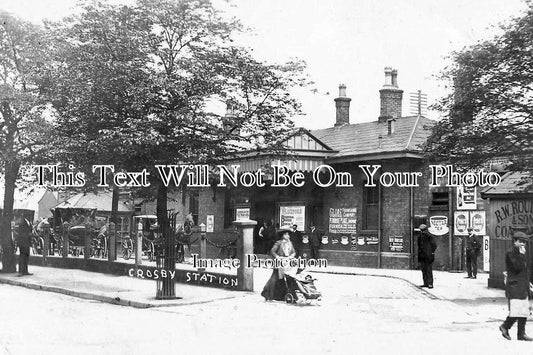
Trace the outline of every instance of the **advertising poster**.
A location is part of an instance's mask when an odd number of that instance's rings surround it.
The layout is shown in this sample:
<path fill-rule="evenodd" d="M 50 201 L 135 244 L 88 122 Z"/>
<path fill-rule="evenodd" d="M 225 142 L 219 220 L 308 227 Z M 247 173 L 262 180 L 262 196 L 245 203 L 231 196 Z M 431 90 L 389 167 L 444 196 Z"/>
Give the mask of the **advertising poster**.
<path fill-rule="evenodd" d="M 236 208 L 236 220 L 238 221 L 242 221 L 249 220 L 250 218 L 250 208 Z"/>
<path fill-rule="evenodd" d="M 455 211 L 454 214 L 454 235 L 459 236 L 465 236 L 469 235 L 467 229 L 470 224 L 470 220 L 469 213 L 468 211 Z"/>
<path fill-rule="evenodd" d="M 293 226 L 297 224 L 299 232 L 305 230 L 305 206 L 280 206 L 280 228 L 289 228 Z"/>
<path fill-rule="evenodd" d="M 448 217 L 444 216 L 431 216 L 429 219 L 429 224 L 428 231 L 432 234 L 437 236 L 441 236 L 444 235 L 449 232 Z"/>
<path fill-rule="evenodd" d="M 456 188 L 456 202 L 458 210 L 474 210 L 477 208 L 476 193 L 476 187 L 460 186 Z"/>
<path fill-rule="evenodd" d="M 356 233 L 357 219 L 357 208 L 329 208 L 329 233 Z"/>

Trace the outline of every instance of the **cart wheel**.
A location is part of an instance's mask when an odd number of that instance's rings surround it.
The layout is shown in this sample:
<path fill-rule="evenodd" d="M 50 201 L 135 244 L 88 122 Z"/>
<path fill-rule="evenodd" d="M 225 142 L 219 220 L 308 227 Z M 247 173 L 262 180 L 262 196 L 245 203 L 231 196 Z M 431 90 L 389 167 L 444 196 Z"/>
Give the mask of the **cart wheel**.
<path fill-rule="evenodd" d="M 291 293 L 287 293 L 285 296 L 285 302 L 288 303 L 295 303 L 295 300 L 292 294 Z"/>
<path fill-rule="evenodd" d="M 304 303 L 306 302 L 306 298 L 305 297 L 302 293 L 298 292 L 296 294 L 297 298 L 296 303 Z"/>
<path fill-rule="evenodd" d="M 131 257 L 131 252 L 129 248 L 124 248 L 123 251 L 123 257 L 126 261 L 127 260 Z"/>

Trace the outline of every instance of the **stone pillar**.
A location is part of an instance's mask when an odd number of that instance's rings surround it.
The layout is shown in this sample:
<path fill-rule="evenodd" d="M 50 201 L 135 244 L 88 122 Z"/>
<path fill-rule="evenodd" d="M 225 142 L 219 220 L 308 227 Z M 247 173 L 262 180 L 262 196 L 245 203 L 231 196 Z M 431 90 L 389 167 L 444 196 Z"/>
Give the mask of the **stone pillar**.
<path fill-rule="evenodd" d="M 206 232 L 206 228 L 205 224 L 201 223 L 199 227 L 200 227 L 200 231 L 201 235 L 200 238 L 200 258 L 202 259 L 206 259 L 207 257 L 207 245 Z M 198 271 L 205 271 L 205 268 L 198 268 Z"/>
<path fill-rule="evenodd" d="M 233 224 L 238 228 L 239 237 L 237 240 L 237 257 L 240 261 L 240 266 L 237 271 L 238 287 L 240 290 L 247 291 L 253 291 L 253 267 L 247 267 L 246 263 L 247 261 L 247 255 L 253 254 L 253 230 L 257 222 L 252 220 L 246 221 L 234 221 Z"/>
<path fill-rule="evenodd" d="M 108 234 L 109 236 L 107 241 L 108 255 L 108 261 L 115 261 L 116 259 L 116 249 L 117 251 L 116 244 L 116 230 L 114 221 L 109 223 Z"/>

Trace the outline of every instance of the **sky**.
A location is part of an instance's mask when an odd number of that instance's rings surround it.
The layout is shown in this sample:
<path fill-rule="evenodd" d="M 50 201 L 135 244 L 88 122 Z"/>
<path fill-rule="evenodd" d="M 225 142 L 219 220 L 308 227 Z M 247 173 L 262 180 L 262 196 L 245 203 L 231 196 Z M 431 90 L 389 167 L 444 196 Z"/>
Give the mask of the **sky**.
<path fill-rule="evenodd" d="M 429 104 L 446 94 L 447 90 L 443 82 L 438 79 L 439 74 L 450 61 L 446 57 L 454 50 L 459 50 L 478 41 L 492 38 L 499 31 L 494 26 L 522 13 L 526 7 L 524 0 L 445 0 L 245 0 L 232 0 L 234 6 L 229 10 L 246 26 L 251 28 L 253 32 L 239 38 L 240 43 L 251 48 L 260 60 L 279 63 L 296 58 L 304 60 L 307 64 L 307 74 L 315 83 L 313 87 L 295 90 L 292 94 L 301 101 L 305 116 L 295 118 L 296 125 L 312 129 L 332 127 L 335 122 L 335 109 L 334 98 L 338 97 L 338 87 L 341 83 L 347 86 L 347 96 L 352 99 L 350 109 L 350 124 L 376 120 L 379 115 L 379 90 L 384 84 L 384 67 L 390 66 L 398 70 L 398 85 L 404 90 L 403 116 L 411 114 L 409 106 L 409 94 L 420 90 L 427 95 Z M 4 9 L 32 22 L 39 22 L 45 18 L 57 20 L 71 12 L 76 0 L 0 0 L 0 9 Z M 438 119 L 439 112 L 428 111 L 429 118 Z"/>

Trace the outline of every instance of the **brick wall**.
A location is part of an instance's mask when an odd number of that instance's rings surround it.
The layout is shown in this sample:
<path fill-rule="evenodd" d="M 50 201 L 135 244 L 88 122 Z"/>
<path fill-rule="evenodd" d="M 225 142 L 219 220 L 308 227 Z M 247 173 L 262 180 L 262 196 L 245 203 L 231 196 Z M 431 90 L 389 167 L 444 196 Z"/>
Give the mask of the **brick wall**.
<path fill-rule="evenodd" d="M 403 90 L 395 89 L 384 89 L 380 90 L 380 117 L 389 117 L 398 118 L 402 117 L 402 104 Z"/>

